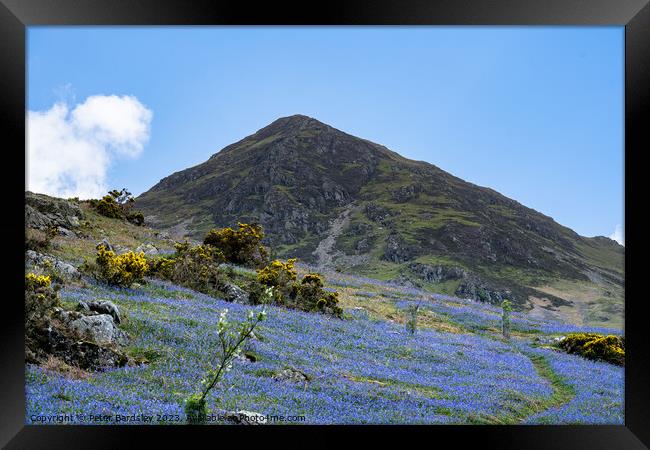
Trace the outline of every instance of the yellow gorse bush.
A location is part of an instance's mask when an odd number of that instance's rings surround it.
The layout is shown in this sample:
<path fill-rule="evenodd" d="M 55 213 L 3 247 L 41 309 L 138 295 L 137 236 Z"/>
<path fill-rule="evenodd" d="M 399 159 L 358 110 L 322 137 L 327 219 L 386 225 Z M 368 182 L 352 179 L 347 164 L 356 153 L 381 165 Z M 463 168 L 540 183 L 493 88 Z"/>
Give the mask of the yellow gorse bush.
<path fill-rule="evenodd" d="M 294 266 L 297 259 L 290 259 L 285 262 L 275 260 L 265 267 L 257 271 L 257 279 L 260 284 L 274 288 L 274 295 L 279 303 L 307 311 L 320 311 L 338 316 L 342 315 L 342 310 L 338 305 L 338 293 L 325 291 L 323 277 L 317 273 L 306 273 L 298 284 L 297 280 L 297 272 Z"/>
<path fill-rule="evenodd" d="M 25 275 L 25 316 L 28 322 L 36 318 L 45 316 L 51 313 L 55 307 L 60 306 L 59 296 L 56 290 L 51 287 L 51 277 L 43 275 L 37 275 L 33 273 L 29 273 Z"/>
<path fill-rule="evenodd" d="M 135 253 L 131 251 L 118 256 L 103 245 L 99 247 L 97 254 L 96 262 L 99 268 L 99 277 L 108 284 L 127 287 L 136 282 L 142 280 L 144 276 L 148 271 L 149 267 L 143 252 Z"/>
<path fill-rule="evenodd" d="M 25 277 L 26 289 L 31 290 L 35 290 L 39 288 L 48 288 L 51 284 L 51 280 L 50 276 L 41 275 L 37 275 L 33 273 L 28 273 Z"/>
<path fill-rule="evenodd" d="M 204 240 L 204 244 L 220 250 L 226 262 L 238 264 L 252 265 L 258 267 L 266 263 L 268 255 L 266 248 L 261 244 L 261 240 L 265 237 L 261 225 L 257 224 L 238 223 L 238 230 L 229 227 L 210 230 Z"/>
<path fill-rule="evenodd" d="M 568 335 L 559 343 L 559 347 L 570 353 L 578 354 L 586 358 L 594 360 L 601 360 L 620 365 L 624 365 L 625 360 L 624 339 L 618 336 L 610 335 L 606 336 L 594 333 L 573 333 Z"/>
<path fill-rule="evenodd" d="M 294 267 L 295 263 L 298 259 L 288 259 L 285 263 L 280 260 L 275 260 L 263 268 L 257 271 L 257 279 L 261 284 L 272 287 L 282 286 L 297 279 L 297 272 Z"/>

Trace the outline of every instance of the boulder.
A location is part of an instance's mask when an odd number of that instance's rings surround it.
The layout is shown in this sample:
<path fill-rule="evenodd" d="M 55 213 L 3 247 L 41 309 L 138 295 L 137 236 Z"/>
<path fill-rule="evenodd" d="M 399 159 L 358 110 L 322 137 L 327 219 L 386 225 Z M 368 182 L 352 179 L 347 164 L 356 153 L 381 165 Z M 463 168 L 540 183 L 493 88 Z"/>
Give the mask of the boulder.
<path fill-rule="evenodd" d="M 109 251 L 113 251 L 116 255 L 120 255 L 128 252 L 129 250 L 128 248 L 121 246 L 117 244 L 111 244 L 108 240 L 107 238 L 103 238 L 101 241 L 96 244 L 96 249 L 99 249 L 100 246 L 105 246 Z"/>
<path fill-rule="evenodd" d="M 127 335 L 119 330 L 111 330 L 112 320 L 109 315 L 99 316 L 84 316 L 80 312 L 63 310 L 59 307 L 55 307 L 50 316 L 27 320 L 25 331 L 25 348 L 26 360 L 31 363 L 40 364 L 45 363 L 50 355 L 63 360 L 66 364 L 86 370 L 103 370 L 114 367 L 121 367 L 129 362 L 129 357 L 118 348 L 117 343 L 126 342 Z M 87 337 L 94 338 L 92 335 L 80 336 L 77 330 L 71 325 L 87 321 L 93 317 L 97 317 L 104 322 L 107 333 L 113 333 L 113 339 L 108 343 L 92 342 Z"/>
<path fill-rule="evenodd" d="M 87 303 L 88 310 L 94 311 L 100 314 L 107 314 L 111 316 L 116 324 L 121 323 L 121 320 L 118 307 L 111 301 L 103 300 L 93 301 Z"/>
<path fill-rule="evenodd" d="M 374 202 L 370 202 L 366 204 L 364 212 L 369 219 L 374 222 L 378 222 L 383 224 L 387 224 L 390 220 L 391 216 L 391 212 L 387 209 L 378 205 Z"/>
<path fill-rule="evenodd" d="M 59 358 L 69 365 L 78 367 L 85 370 L 103 370 L 115 367 L 122 367 L 128 363 L 128 357 L 116 349 L 106 347 L 93 342 L 83 341 L 76 340 L 54 328 L 50 328 L 48 334 L 48 346 L 47 353 Z"/>
<path fill-rule="evenodd" d="M 82 316 L 81 318 L 69 322 L 69 328 L 84 338 L 89 340 L 99 345 L 114 344 L 124 344 L 128 342 L 128 337 L 124 332 L 116 327 L 112 316 L 107 314 Z"/>
<path fill-rule="evenodd" d="M 392 197 L 396 202 L 401 203 L 406 202 L 416 197 L 421 191 L 421 185 L 408 185 L 406 186 L 402 186 L 396 190 L 392 192 Z"/>
<path fill-rule="evenodd" d="M 113 247 L 113 251 L 114 251 L 116 255 L 121 255 L 125 253 L 129 252 L 129 249 L 126 247 L 116 244 L 114 244 Z"/>

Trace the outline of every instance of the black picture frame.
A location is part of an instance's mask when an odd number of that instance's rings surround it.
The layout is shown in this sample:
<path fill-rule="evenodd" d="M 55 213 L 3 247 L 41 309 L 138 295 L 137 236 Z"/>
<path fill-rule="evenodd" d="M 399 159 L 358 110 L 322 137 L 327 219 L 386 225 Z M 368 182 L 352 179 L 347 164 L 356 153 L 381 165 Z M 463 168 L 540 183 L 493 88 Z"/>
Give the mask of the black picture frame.
<path fill-rule="evenodd" d="M 83 448 L 148 447 L 176 442 L 199 442 L 196 433 L 216 444 L 227 435 L 246 445 L 261 437 L 266 442 L 289 439 L 306 445 L 341 442 L 338 433 L 355 434 L 364 439 L 389 436 L 419 441 L 428 446 L 456 446 L 472 442 L 481 448 L 554 449 L 642 449 L 650 445 L 650 402 L 648 384 L 650 369 L 644 296 L 639 294 L 641 287 L 643 245 L 641 239 L 644 222 L 633 218 L 640 210 L 641 159 L 650 139 L 648 123 L 650 66 L 650 7 L 647 0 L 533 0 L 357 1 L 331 1 L 312 5 L 311 10 L 306 3 L 280 4 L 269 2 L 252 5 L 246 2 L 194 0 L 0 0 L 0 122 L 3 129 L 4 167 L 3 212 L 0 227 L 3 245 L 3 279 L 7 282 L 3 290 L 1 338 L 0 444 L 9 448 Z M 25 148 L 26 70 L 26 27 L 42 25 L 272 25 L 625 25 L 625 237 L 626 309 L 625 426 L 377 426 L 227 427 L 159 426 L 153 427 L 25 426 L 23 295 L 21 267 L 24 263 L 24 189 L 25 159 L 10 157 Z M 295 440 L 289 433 L 303 433 L 307 440 Z"/>

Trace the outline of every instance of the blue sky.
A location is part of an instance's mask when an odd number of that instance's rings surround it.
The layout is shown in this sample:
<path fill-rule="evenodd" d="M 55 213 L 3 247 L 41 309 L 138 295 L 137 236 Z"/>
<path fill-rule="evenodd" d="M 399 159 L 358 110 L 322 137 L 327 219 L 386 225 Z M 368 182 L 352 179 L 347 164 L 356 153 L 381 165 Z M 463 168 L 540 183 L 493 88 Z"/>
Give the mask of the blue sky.
<path fill-rule="evenodd" d="M 38 153 L 28 154 L 28 187 L 73 194 L 78 177 L 101 179 L 94 189 L 128 187 L 135 195 L 146 191 L 163 177 L 206 160 L 210 155 L 281 117 L 298 113 L 309 115 L 346 132 L 380 143 L 407 157 L 427 161 L 467 181 L 492 188 L 551 217 L 585 236 L 610 235 L 623 223 L 624 137 L 624 27 L 107 27 L 29 27 L 28 32 L 28 90 L 29 128 L 39 135 L 27 140 L 40 146 Z M 66 157 L 74 161 L 65 175 Z M 115 117 L 106 118 L 106 111 L 115 111 Z M 57 134 L 56 141 L 43 137 Z"/>

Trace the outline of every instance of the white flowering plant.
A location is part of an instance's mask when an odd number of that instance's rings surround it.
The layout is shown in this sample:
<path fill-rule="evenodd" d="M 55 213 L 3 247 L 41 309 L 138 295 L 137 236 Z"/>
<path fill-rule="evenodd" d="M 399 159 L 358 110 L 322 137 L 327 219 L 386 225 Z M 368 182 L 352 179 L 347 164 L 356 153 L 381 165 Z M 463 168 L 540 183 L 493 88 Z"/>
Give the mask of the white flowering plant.
<path fill-rule="evenodd" d="M 251 337 L 255 329 L 266 317 L 265 305 L 258 311 L 249 311 L 245 321 L 238 323 L 228 321 L 228 309 L 223 310 L 217 323 L 218 349 L 218 363 L 214 369 L 210 369 L 201 382 L 201 389 L 200 393 L 192 395 L 185 401 L 185 411 L 189 423 L 204 423 L 207 412 L 207 406 L 206 397 L 228 371 L 232 369 L 234 359 L 240 355 L 243 343 Z M 266 288 L 264 295 L 265 300 L 264 305 L 273 297 L 273 288 Z"/>

